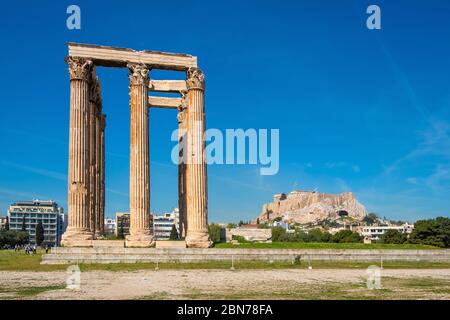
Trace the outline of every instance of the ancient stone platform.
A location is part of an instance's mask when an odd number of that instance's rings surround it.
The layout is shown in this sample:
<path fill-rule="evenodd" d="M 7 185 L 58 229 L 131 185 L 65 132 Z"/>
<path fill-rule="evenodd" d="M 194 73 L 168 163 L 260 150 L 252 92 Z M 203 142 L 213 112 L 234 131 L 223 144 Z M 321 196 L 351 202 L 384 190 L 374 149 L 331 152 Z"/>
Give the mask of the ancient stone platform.
<path fill-rule="evenodd" d="M 450 262 L 450 250 L 354 250 L 346 249 L 342 250 L 324 249 L 219 249 L 212 248 L 208 249 L 180 248 L 136 248 L 95 246 L 89 248 L 63 247 L 53 248 L 50 254 L 43 255 L 42 264 L 96 263 L 126 263 L 149 262 L 178 262 L 182 263 L 208 261 L 268 261 L 283 261 L 287 262 L 304 261 L 366 261 L 370 262 L 391 261 L 416 261 L 439 262 Z"/>

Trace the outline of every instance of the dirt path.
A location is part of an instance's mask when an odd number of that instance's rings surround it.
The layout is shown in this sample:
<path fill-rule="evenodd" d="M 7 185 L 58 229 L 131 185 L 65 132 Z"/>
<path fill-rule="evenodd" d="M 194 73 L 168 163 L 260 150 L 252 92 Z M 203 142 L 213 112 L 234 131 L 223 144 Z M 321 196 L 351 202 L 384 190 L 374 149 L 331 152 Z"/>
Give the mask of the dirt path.
<path fill-rule="evenodd" d="M 367 273 L 365 269 L 311 270 L 285 270 L 157 270 L 147 270 L 128 272 L 90 271 L 81 273 L 81 284 L 79 290 L 62 289 L 54 290 L 54 286 L 64 286 L 68 275 L 64 272 L 0 272 L 1 295 L 5 298 L 58 299 L 150 299 L 209 298 L 213 299 L 234 298 L 250 299 L 254 298 L 271 299 L 346 298 L 362 297 L 390 299 L 395 298 L 403 298 L 450 299 L 450 269 L 402 269 L 382 270 L 382 282 L 383 290 L 368 290 L 366 286 Z M 42 287 L 41 293 L 24 297 L 10 293 L 20 289 Z M 53 287 L 48 290 L 44 287 Z M 400 292 L 403 296 L 399 297 Z"/>

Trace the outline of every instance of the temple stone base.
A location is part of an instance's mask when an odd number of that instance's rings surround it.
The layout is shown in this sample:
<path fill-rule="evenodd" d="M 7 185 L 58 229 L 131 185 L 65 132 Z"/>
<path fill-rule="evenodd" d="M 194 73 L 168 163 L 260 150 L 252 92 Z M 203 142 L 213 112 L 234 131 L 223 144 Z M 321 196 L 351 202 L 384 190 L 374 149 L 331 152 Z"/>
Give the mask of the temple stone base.
<path fill-rule="evenodd" d="M 61 241 L 61 246 L 68 247 L 92 247 L 93 237 L 92 233 L 88 232 L 70 231 L 66 231 L 63 235 Z"/>
<path fill-rule="evenodd" d="M 191 249 L 187 248 L 137 248 L 115 247 L 105 247 L 77 248 L 57 247 L 51 249 L 51 253 L 43 255 L 42 264 L 98 263 L 149 263 L 164 262 L 183 263 L 213 261 L 222 261 L 232 267 L 233 260 L 239 269 L 239 261 L 264 261 L 270 269 L 272 262 L 285 262 L 302 265 L 306 267 L 310 264 L 314 265 L 314 261 L 351 261 L 380 263 L 381 260 L 386 261 L 437 262 L 450 262 L 450 250 L 397 250 L 357 249 L 263 249 L 228 248 Z"/>
<path fill-rule="evenodd" d="M 125 245 L 126 247 L 133 248 L 143 248 L 154 247 L 155 245 L 155 241 L 153 236 L 152 235 L 144 234 L 139 234 L 137 235 L 130 235 L 126 236 Z"/>
<path fill-rule="evenodd" d="M 156 248 L 186 248 L 186 242 L 184 241 L 176 241 L 165 240 L 161 241 L 156 241 L 155 249 Z"/>
<path fill-rule="evenodd" d="M 209 248 L 213 246 L 213 242 L 211 241 L 207 232 L 189 232 L 185 239 L 187 247 L 190 248 Z"/>
<path fill-rule="evenodd" d="M 101 233 L 96 232 L 94 238 L 97 240 L 102 240 L 106 239 L 104 235 Z"/>
<path fill-rule="evenodd" d="M 124 248 L 125 246 L 125 240 L 94 240 L 93 243 L 93 247 L 96 248 Z"/>

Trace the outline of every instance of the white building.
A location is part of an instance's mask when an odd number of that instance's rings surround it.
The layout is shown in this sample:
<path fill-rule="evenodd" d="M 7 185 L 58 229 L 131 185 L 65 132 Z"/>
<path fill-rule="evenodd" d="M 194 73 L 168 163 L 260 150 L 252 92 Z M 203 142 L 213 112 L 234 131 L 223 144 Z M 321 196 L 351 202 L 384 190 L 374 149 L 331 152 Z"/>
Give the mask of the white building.
<path fill-rule="evenodd" d="M 0 230 L 4 229 L 8 220 L 9 219 L 5 216 L 0 216 Z"/>
<path fill-rule="evenodd" d="M 116 220 L 112 218 L 105 218 L 104 221 L 104 230 L 106 235 L 115 234 L 116 230 Z"/>
<path fill-rule="evenodd" d="M 174 224 L 176 228 L 178 235 L 180 234 L 179 229 L 179 211 L 176 207 L 171 213 L 165 213 L 161 215 L 153 214 L 153 228 L 155 240 L 169 240 L 171 232 Z"/>
<path fill-rule="evenodd" d="M 365 242 L 377 241 L 387 230 L 397 230 L 402 233 L 410 234 L 412 231 L 414 227 L 415 226 L 410 224 L 406 223 L 404 225 L 400 226 L 364 226 L 362 229 L 361 235 L 364 236 Z"/>
<path fill-rule="evenodd" d="M 11 205 L 8 210 L 9 226 L 10 230 L 15 230 L 20 231 L 24 228 L 28 232 L 30 243 L 34 245 L 36 236 L 35 232 L 37 224 L 41 222 L 44 229 L 44 243 L 51 246 L 58 246 L 66 227 L 64 212 L 63 208 L 58 206 L 56 202 L 51 200 L 45 201 L 36 199 L 32 201 L 19 201 Z"/>

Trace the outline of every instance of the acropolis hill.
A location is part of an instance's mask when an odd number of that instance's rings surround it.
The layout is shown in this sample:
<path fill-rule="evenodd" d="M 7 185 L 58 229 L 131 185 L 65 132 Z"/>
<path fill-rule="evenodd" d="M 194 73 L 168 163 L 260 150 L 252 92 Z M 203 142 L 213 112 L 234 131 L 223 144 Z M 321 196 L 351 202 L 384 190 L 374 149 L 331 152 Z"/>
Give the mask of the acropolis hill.
<path fill-rule="evenodd" d="M 260 223 L 272 220 L 280 216 L 285 220 L 294 223 L 308 224 L 320 222 L 326 220 L 333 220 L 343 216 L 348 216 L 361 221 L 367 213 L 365 208 L 354 196 L 352 192 L 345 192 L 338 195 L 319 193 L 315 191 L 296 191 L 291 192 L 287 195 L 283 193 L 274 195 L 273 202 L 263 205 L 261 212 L 258 218 Z"/>

